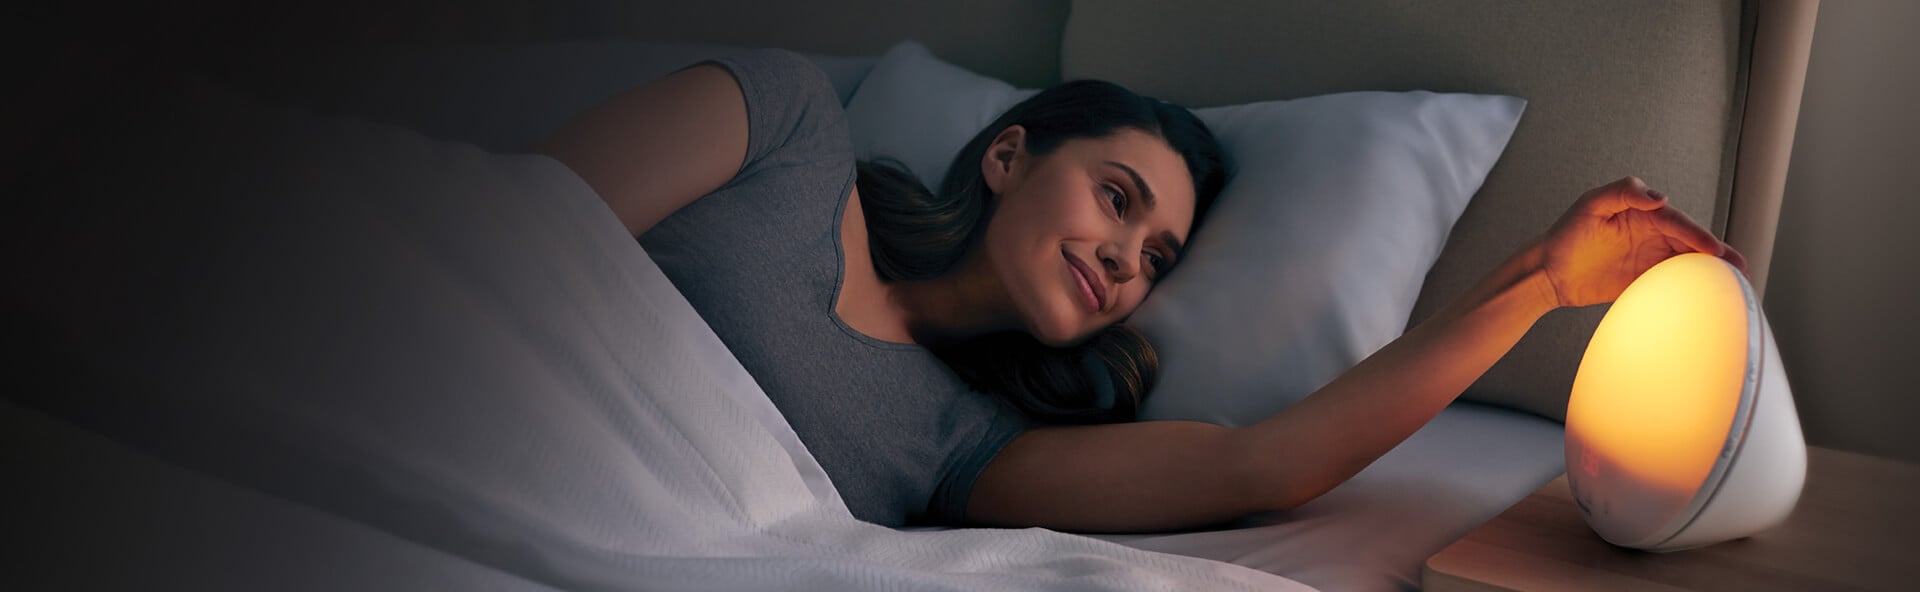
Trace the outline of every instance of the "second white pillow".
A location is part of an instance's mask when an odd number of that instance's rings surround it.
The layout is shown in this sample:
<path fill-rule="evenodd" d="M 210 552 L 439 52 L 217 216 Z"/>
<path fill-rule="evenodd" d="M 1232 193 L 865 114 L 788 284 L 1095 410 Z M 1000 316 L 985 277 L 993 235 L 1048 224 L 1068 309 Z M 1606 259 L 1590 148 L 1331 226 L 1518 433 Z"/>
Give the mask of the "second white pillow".
<path fill-rule="evenodd" d="M 1258 422 L 1303 398 L 1402 334 L 1423 284 L 1452 227 L 1503 150 L 1525 105 L 1521 99 L 1503 96 L 1417 92 L 1359 92 L 1197 110 L 1238 165 L 1238 171 L 1194 233 L 1185 262 L 1143 303 L 1131 320 L 1160 350 L 1162 377 L 1143 407 L 1142 419 L 1188 419 L 1237 426 Z"/>

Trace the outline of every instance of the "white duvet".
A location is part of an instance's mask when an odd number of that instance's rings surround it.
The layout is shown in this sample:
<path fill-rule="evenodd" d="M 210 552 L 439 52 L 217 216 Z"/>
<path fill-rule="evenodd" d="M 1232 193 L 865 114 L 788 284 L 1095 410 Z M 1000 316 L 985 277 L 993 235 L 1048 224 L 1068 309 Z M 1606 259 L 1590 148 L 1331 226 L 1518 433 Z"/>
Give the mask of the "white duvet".
<path fill-rule="evenodd" d="M 856 521 L 763 393 L 585 184 L 551 158 L 493 154 L 395 129 L 261 105 L 205 87 L 144 108 L 138 121 L 168 123 L 152 132 L 113 126 L 68 155 L 62 199 L 77 267 L 29 312 L 61 318 L 67 391 L 4 408 L 7 461 L 36 475 L 36 486 L 9 491 L 8 508 L 35 508 L 33 520 L 17 521 L 9 538 L 41 542 L 9 553 L 12 573 L 78 588 L 105 586 L 319 589 L 844 590 L 1305 590 L 1286 578 L 1226 563 L 1162 554 L 1040 529 L 901 532 Z"/>

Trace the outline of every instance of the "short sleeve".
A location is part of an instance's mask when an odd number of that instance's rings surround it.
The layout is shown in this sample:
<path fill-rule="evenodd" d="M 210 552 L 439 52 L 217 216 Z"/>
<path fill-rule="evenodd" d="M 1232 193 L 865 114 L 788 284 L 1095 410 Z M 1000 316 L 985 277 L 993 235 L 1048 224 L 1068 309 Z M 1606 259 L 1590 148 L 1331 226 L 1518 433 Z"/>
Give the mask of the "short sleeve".
<path fill-rule="evenodd" d="M 831 271 L 838 261 L 833 241 L 841 206 L 855 186 L 856 162 L 846 116 L 830 78 L 814 61 L 789 50 L 770 48 L 735 53 L 695 64 L 716 64 L 729 72 L 742 90 L 747 118 L 747 148 L 740 169 L 720 187 L 676 211 L 639 238 L 656 263 L 682 259 L 703 266 L 728 266 L 746 270 L 790 269 L 819 262 L 830 272 L 822 286 L 831 291 Z"/>
<path fill-rule="evenodd" d="M 972 491 L 980 475 L 1002 449 L 1021 433 L 1033 427 L 1032 422 L 1012 406 L 1004 403 L 997 406 L 997 413 L 991 418 L 979 439 L 971 448 L 956 451 L 953 462 L 940 480 L 928 505 L 927 516 L 936 523 L 954 525 L 968 525 L 966 512 Z M 974 393 L 984 397 L 989 395 Z"/>
<path fill-rule="evenodd" d="M 767 48 L 738 53 L 702 62 L 719 65 L 728 70 L 741 87 L 748 117 L 748 147 L 742 166 L 729 186 L 768 168 L 816 163 L 824 158 L 852 158 L 852 149 L 845 112 L 831 78 L 813 61 L 793 51 L 777 48 Z"/>

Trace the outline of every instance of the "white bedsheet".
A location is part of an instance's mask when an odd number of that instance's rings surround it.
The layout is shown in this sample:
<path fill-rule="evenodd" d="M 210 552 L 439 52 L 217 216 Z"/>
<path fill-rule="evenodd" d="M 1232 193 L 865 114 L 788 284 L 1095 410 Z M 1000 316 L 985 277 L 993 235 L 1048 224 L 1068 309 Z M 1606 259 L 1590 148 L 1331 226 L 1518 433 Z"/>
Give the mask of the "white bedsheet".
<path fill-rule="evenodd" d="M 70 265 L 54 266 L 26 312 L 56 319 L 54 376 L 63 388 L 18 396 L 47 415 L 8 409 L 6 423 L 53 442 L 8 447 L 9 462 L 45 468 L 33 492 L 8 492 L 10 509 L 37 503 L 32 529 L 9 526 L 9 537 L 60 541 L 12 557 L 11 576 L 87 587 L 124 581 L 216 587 L 648 590 L 1307 590 L 1286 578 L 1240 566 L 1153 552 L 1041 529 L 902 532 L 855 521 L 759 388 L 583 182 L 554 160 L 535 156 L 500 156 L 390 128 L 277 109 L 204 88 L 143 105 L 137 116 L 80 136 L 42 193 L 51 252 L 71 254 Z"/>
<path fill-rule="evenodd" d="M 1354 477 L 1323 496 L 1290 511 L 1252 516 L 1223 530 L 1162 534 L 1097 536 L 1138 548 L 1213 559 L 1277 573 L 1326 591 L 1418 590 L 1424 560 L 1500 513 L 1564 471 L 1562 425 L 1535 416 L 1462 401 L 1451 406 L 1413 436 Z"/>

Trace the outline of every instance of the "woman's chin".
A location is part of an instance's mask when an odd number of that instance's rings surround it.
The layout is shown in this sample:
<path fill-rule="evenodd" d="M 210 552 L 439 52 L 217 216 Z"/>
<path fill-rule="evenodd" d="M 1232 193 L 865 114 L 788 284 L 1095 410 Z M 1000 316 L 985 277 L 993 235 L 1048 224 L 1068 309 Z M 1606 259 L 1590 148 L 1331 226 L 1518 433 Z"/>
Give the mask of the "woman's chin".
<path fill-rule="evenodd" d="M 1063 323 L 1052 326 L 1049 330 L 1041 331 L 1030 331 L 1036 340 L 1047 346 L 1057 348 L 1064 348 L 1078 345 L 1086 340 L 1091 332 L 1067 323 Z"/>
<path fill-rule="evenodd" d="M 1058 302 L 1056 306 L 1046 307 L 1036 314 L 1024 316 L 1025 331 L 1037 341 L 1050 347 L 1061 348 L 1075 346 L 1084 342 L 1095 331 L 1084 325 L 1085 320 L 1084 312 L 1068 303 Z"/>
<path fill-rule="evenodd" d="M 1038 342 L 1049 347 L 1064 347 L 1072 342 L 1073 334 L 1061 326 L 1052 324 L 1028 323 L 1025 331 Z"/>

